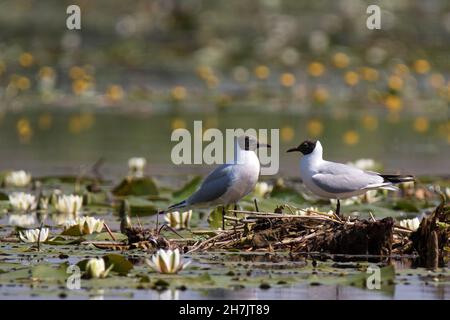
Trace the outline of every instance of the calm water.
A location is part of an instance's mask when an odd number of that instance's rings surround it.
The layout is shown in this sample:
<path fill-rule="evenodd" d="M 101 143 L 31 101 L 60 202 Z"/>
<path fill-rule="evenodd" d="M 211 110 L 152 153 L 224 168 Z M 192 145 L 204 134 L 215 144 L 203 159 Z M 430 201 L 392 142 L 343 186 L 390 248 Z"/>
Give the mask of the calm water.
<path fill-rule="evenodd" d="M 45 174 L 78 173 L 80 167 L 90 166 L 100 158 L 105 158 L 103 173 L 121 176 L 127 172 L 127 158 L 134 156 L 147 157 L 149 174 L 160 174 L 167 175 L 193 173 L 202 173 L 210 168 L 194 165 L 174 166 L 170 159 L 170 152 L 175 143 L 170 141 L 172 128 L 181 124 L 192 130 L 194 120 L 203 120 L 203 127 L 217 127 L 222 130 L 229 128 L 280 128 L 280 151 L 281 175 L 297 174 L 297 157 L 283 152 L 288 148 L 298 144 L 308 137 L 307 126 L 310 118 L 299 115 L 252 113 L 235 113 L 172 115 L 155 115 L 147 113 L 129 114 L 105 112 L 89 113 L 32 111 L 25 113 L 5 113 L 0 123 L 0 169 L 27 169 L 38 175 Z M 448 119 L 430 119 L 429 127 L 426 132 L 420 133 L 414 130 L 412 118 L 401 118 L 396 122 L 390 122 L 380 116 L 375 130 L 369 130 L 363 126 L 362 115 L 351 117 L 315 117 L 322 125 L 322 132 L 319 137 L 324 147 L 326 158 L 338 161 L 349 161 L 361 158 L 372 158 L 383 163 L 386 172 L 400 172 L 416 174 L 450 174 L 450 146 L 445 135 L 440 129 Z M 355 145 L 345 144 L 343 136 L 349 129 L 357 132 L 359 140 Z M 23 130 L 21 137 L 17 131 Z"/>

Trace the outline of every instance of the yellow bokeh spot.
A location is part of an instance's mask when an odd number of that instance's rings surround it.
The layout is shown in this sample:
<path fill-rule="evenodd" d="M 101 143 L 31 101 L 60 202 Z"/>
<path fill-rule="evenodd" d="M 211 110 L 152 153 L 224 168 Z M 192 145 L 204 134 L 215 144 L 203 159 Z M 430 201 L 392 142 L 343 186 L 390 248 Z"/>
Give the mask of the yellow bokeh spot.
<path fill-rule="evenodd" d="M 84 130 L 91 128 L 95 122 L 95 115 L 90 112 L 84 112 L 80 114 L 75 114 L 70 117 L 69 120 L 69 131 L 73 134 L 78 134 Z"/>
<path fill-rule="evenodd" d="M 408 74 L 409 72 L 409 67 L 404 64 L 396 64 L 394 68 L 394 73 L 399 76 L 404 76 Z"/>
<path fill-rule="evenodd" d="M 38 119 L 38 127 L 42 130 L 46 130 L 50 129 L 51 126 L 53 121 L 52 115 L 48 113 L 43 113 L 45 114 L 41 114 Z"/>
<path fill-rule="evenodd" d="M 257 78 L 261 80 L 265 80 L 269 77 L 270 73 L 270 69 L 266 66 L 262 65 L 260 65 L 256 67 L 254 71 Z"/>
<path fill-rule="evenodd" d="M 414 120 L 413 127 L 415 131 L 421 133 L 425 133 L 429 128 L 429 121 L 426 117 L 420 116 L 422 117 L 418 117 Z"/>
<path fill-rule="evenodd" d="M 19 64 L 23 67 L 29 67 L 33 64 L 34 60 L 34 58 L 32 54 L 28 52 L 23 52 L 19 57 Z"/>
<path fill-rule="evenodd" d="M 185 87 L 181 86 L 177 86 L 171 89 L 171 96 L 174 100 L 179 101 L 183 100 L 185 99 L 187 95 L 187 91 Z"/>
<path fill-rule="evenodd" d="M 32 136 L 33 132 L 31 125 L 28 119 L 24 118 L 20 118 L 16 124 L 16 128 L 19 138 L 21 142 L 29 142 Z"/>
<path fill-rule="evenodd" d="M 69 118 L 69 129 L 70 133 L 75 134 L 77 134 L 81 132 L 83 127 L 82 124 L 81 117 L 78 115 L 74 115 Z"/>
<path fill-rule="evenodd" d="M 115 102 L 119 101 L 123 98 L 124 94 L 124 91 L 120 85 L 110 85 L 107 90 L 106 93 L 107 98 L 112 101 Z"/>
<path fill-rule="evenodd" d="M 289 126 L 284 126 L 286 127 L 282 127 L 280 131 L 282 140 L 285 142 L 291 142 L 295 135 L 294 129 L 293 128 Z"/>
<path fill-rule="evenodd" d="M 349 64 L 350 60 L 347 54 L 341 52 L 337 52 L 333 57 L 333 63 L 336 68 L 346 68 Z"/>
<path fill-rule="evenodd" d="M 79 79 L 77 80 L 75 80 L 72 84 L 72 90 L 76 95 L 80 95 L 84 93 L 85 91 L 89 89 L 90 85 L 90 84 L 88 81 Z"/>
<path fill-rule="evenodd" d="M 69 77 L 70 75 L 71 79 L 76 80 L 82 79 L 86 76 L 86 72 L 85 71 L 82 67 L 76 66 L 72 66 L 69 71 Z"/>
<path fill-rule="evenodd" d="M 282 86 L 286 87 L 290 87 L 294 85 L 296 80 L 295 76 L 291 73 L 283 73 L 280 77 L 280 82 Z"/>
<path fill-rule="evenodd" d="M 430 65 L 428 61 L 424 59 L 419 59 L 414 62 L 414 68 L 416 72 L 416 73 L 423 74 L 427 73 L 430 69 Z"/>
<path fill-rule="evenodd" d="M 201 66 L 197 68 L 197 72 L 198 76 L 204 80 L 214 75 L 213 69 L 208 66 Z"/>
<path fill-rule="evenodd" d="M 23 91 L 29 89 L 31 84 L 29 79 L 27 77 L 23 76 L 19 76 L 16 80 L 15 84 L 17 88 Z"/>
<path fill-rule="evenodd" d="M 397 111 L 401 110 L 402 106 L 403 106 L 401 98 L 395 95 L 388 95 L 385 100 L 385 106 L 391 111 Z"/>
<path fill-rule="evenodd" d="M 313 90 L 313 100 L 316 102 L 321 104 L 326 102 L 328 100 L 329 96 L 328 90 L 325 88 L 321 86 L 318 87 Z"/>
<path fill-rule="evenodd" d="M 445 84 L 445 79 L 443 75 L 438 73 L 434 73 L 429 77 L 428 81 L 431 86 L 436 89 L 442 88 Z"/>
<path fill-rule="evenodd" d="M 350 131 L 345 132 L 343 136 L 343 140 L 345 144 L 350 145 L 354 145 L 358 143 L 359 141 L 359 135 L 356 131 L 352 130 L 348 130 Z"/>
<path fill-rule="evenodd" d="M 347 85 L 351 86 L 355 86 L 359 81 L 359 77 L 357 73 L 353 71 L 349 71 L 345 73 L 344 78 L 345 81 Z"/>
<path fill-rule="evenodd" d="M 321 121 L 315 119 L 313 120 L 308 121 L 307 126 L 307 132 L 309 136 L 314 137 L 318 137 L 322 134 L 323 130 L 323 125 Z"/>
<path fill-rule="evenodd" d="M 43 66 L 39 71 L 39 77 L 43 79 L 51 79 L 55 77 L 55 72 L 53 68 L 48 66 Z"/>
<path fill-rule="evenodd" d="M 217 128 L 218 126 L 218 119 L 215 117 L 208 117 L 205 122 L 204 125 L 205 129 L 213 128 Z"/>
<path fill-rule="evenodd" d="M 397 91 L 401 90 L 403 86 L 403 82 L 402 78 L 396 75 L 391 75 L 388 80 L 388 84 L 389 88 Z"/>
<path fill-rule="evenodd" d="M 171 126 L 172 130 L 186 128 L 186 123 L 183 119 L 179 118 L 176 118 L 171 121 Z"/>
<path fill-rule="evenodd" d="M 377 70 L 373 68 L 368 67 L 364 67 L 361 69 L 361 73 L 364 80 L 371 82 L 378 80 L 379 76 L 379 74 Z"/>
<path fill-rule="evenodd" d="M 378 127 L 378 120 L 375 116 L 369 115 L 365 115 L 362 119 L 362 123 L 364 128 L 369 131 L 373 131 L 377 129 Z"/>
<path fill-rule="evenodd" d="M 325 71 L 325 68 L 323 64 L 319 62 L 311 62 L 308 67 L 308 71 L 311 76 L 317 77 L 321 76 Z"/>

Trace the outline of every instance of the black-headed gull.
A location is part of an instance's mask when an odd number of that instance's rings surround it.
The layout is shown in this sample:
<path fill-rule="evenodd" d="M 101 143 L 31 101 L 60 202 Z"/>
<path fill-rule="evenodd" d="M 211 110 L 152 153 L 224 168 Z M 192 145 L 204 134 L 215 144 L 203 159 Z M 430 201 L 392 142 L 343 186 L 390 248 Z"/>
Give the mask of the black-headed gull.
<path fill-rule="evenodd" d="M 300 152 L 304 155 L 300 161 L 300 174 L 304 184 L 311 191 L 322 198 L 333 199 L 337 200 L 336 214 L 339 215 L 340 209 L 340 200 L 354 196 L 361 195 L 370 190 L 378 188 L 392 190 L 399 190 L 394 184 L 415 180 L 411 175 L 385 175 L 374 172 L 361 170 L 355 167 L 339 163 L 327 161 L 323 159 L 323 149 L 320 141 L 312 141 L 306 140 L 297 147 L 287 150 L 287 152 Z"/>
<path fill-rule="evenodd" d="M 256 149 L 263 146 L 270 148 L 270 145 L 258 143 L 257 139 L 251 136 L 242 136 L 235 139 L 234 148 L 234 161 L 221 165 L 215 169 L 207 176 L 198 189 L 198 190 L 185 200 L 173 205 L 168 208 L 169 210 L 178 209 L 203 208 L 212 207 L 222 205 L 222 214 L 225 215 L 225 206 L 236 203 L 245 196 L 253 191 L 258 180 L 260 171 L 260 163 L 256 153 Z M 224 219 L 222 222 L 224 227 Z"/>

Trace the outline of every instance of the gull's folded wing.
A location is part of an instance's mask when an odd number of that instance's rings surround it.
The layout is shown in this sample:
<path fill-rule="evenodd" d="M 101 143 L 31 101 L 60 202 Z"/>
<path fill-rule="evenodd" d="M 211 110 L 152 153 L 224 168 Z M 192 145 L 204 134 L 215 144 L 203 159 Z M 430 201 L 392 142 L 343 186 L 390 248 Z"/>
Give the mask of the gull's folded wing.
<path fill-rule="evenodd" d="M 188 199 L 188 203 L 192 205 L 210 202 L 215 200 L 221 197 L 228 189 L 231 185 L 233 180 L 234 175 L 232 171 L 232 165 L 228 164 L 223 164 L 211 172 L 205 179 L 197 191 Z"/>
<path fill-rule="evenodd" d="M 343 164 L 328 162 L 322 167 L 317 174 L 313 175 L 312 178 L 313 182 L 324 191 L 332 193 L 346 193 L 358 190 L 380 186 L 383 182 L 383 178 L 376 173 L 368 172 L 349 166 Z"/>

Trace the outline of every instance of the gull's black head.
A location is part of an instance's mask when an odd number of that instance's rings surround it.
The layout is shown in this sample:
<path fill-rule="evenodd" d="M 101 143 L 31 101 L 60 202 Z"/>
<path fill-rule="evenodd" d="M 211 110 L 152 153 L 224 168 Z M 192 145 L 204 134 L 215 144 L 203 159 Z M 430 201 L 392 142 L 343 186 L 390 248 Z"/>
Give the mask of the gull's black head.
<path fill-rule="evenodd" d="M 313 152 L 316 146 L 317 141 L 305 140 L 297 147 L 287 150 L 287 152 L 301 152 L 304 156 Z"/>
<path fill-rule="evenodd" d="M 264 147 L 270 148 L 271 146 L 269 144 L 259 143 L 257 139 L 255 137 L 245 135 L 247 136 L 242 136 L 238 139 L 241 149 L 248 151 L 255 151 L 257 148 Z"/>

